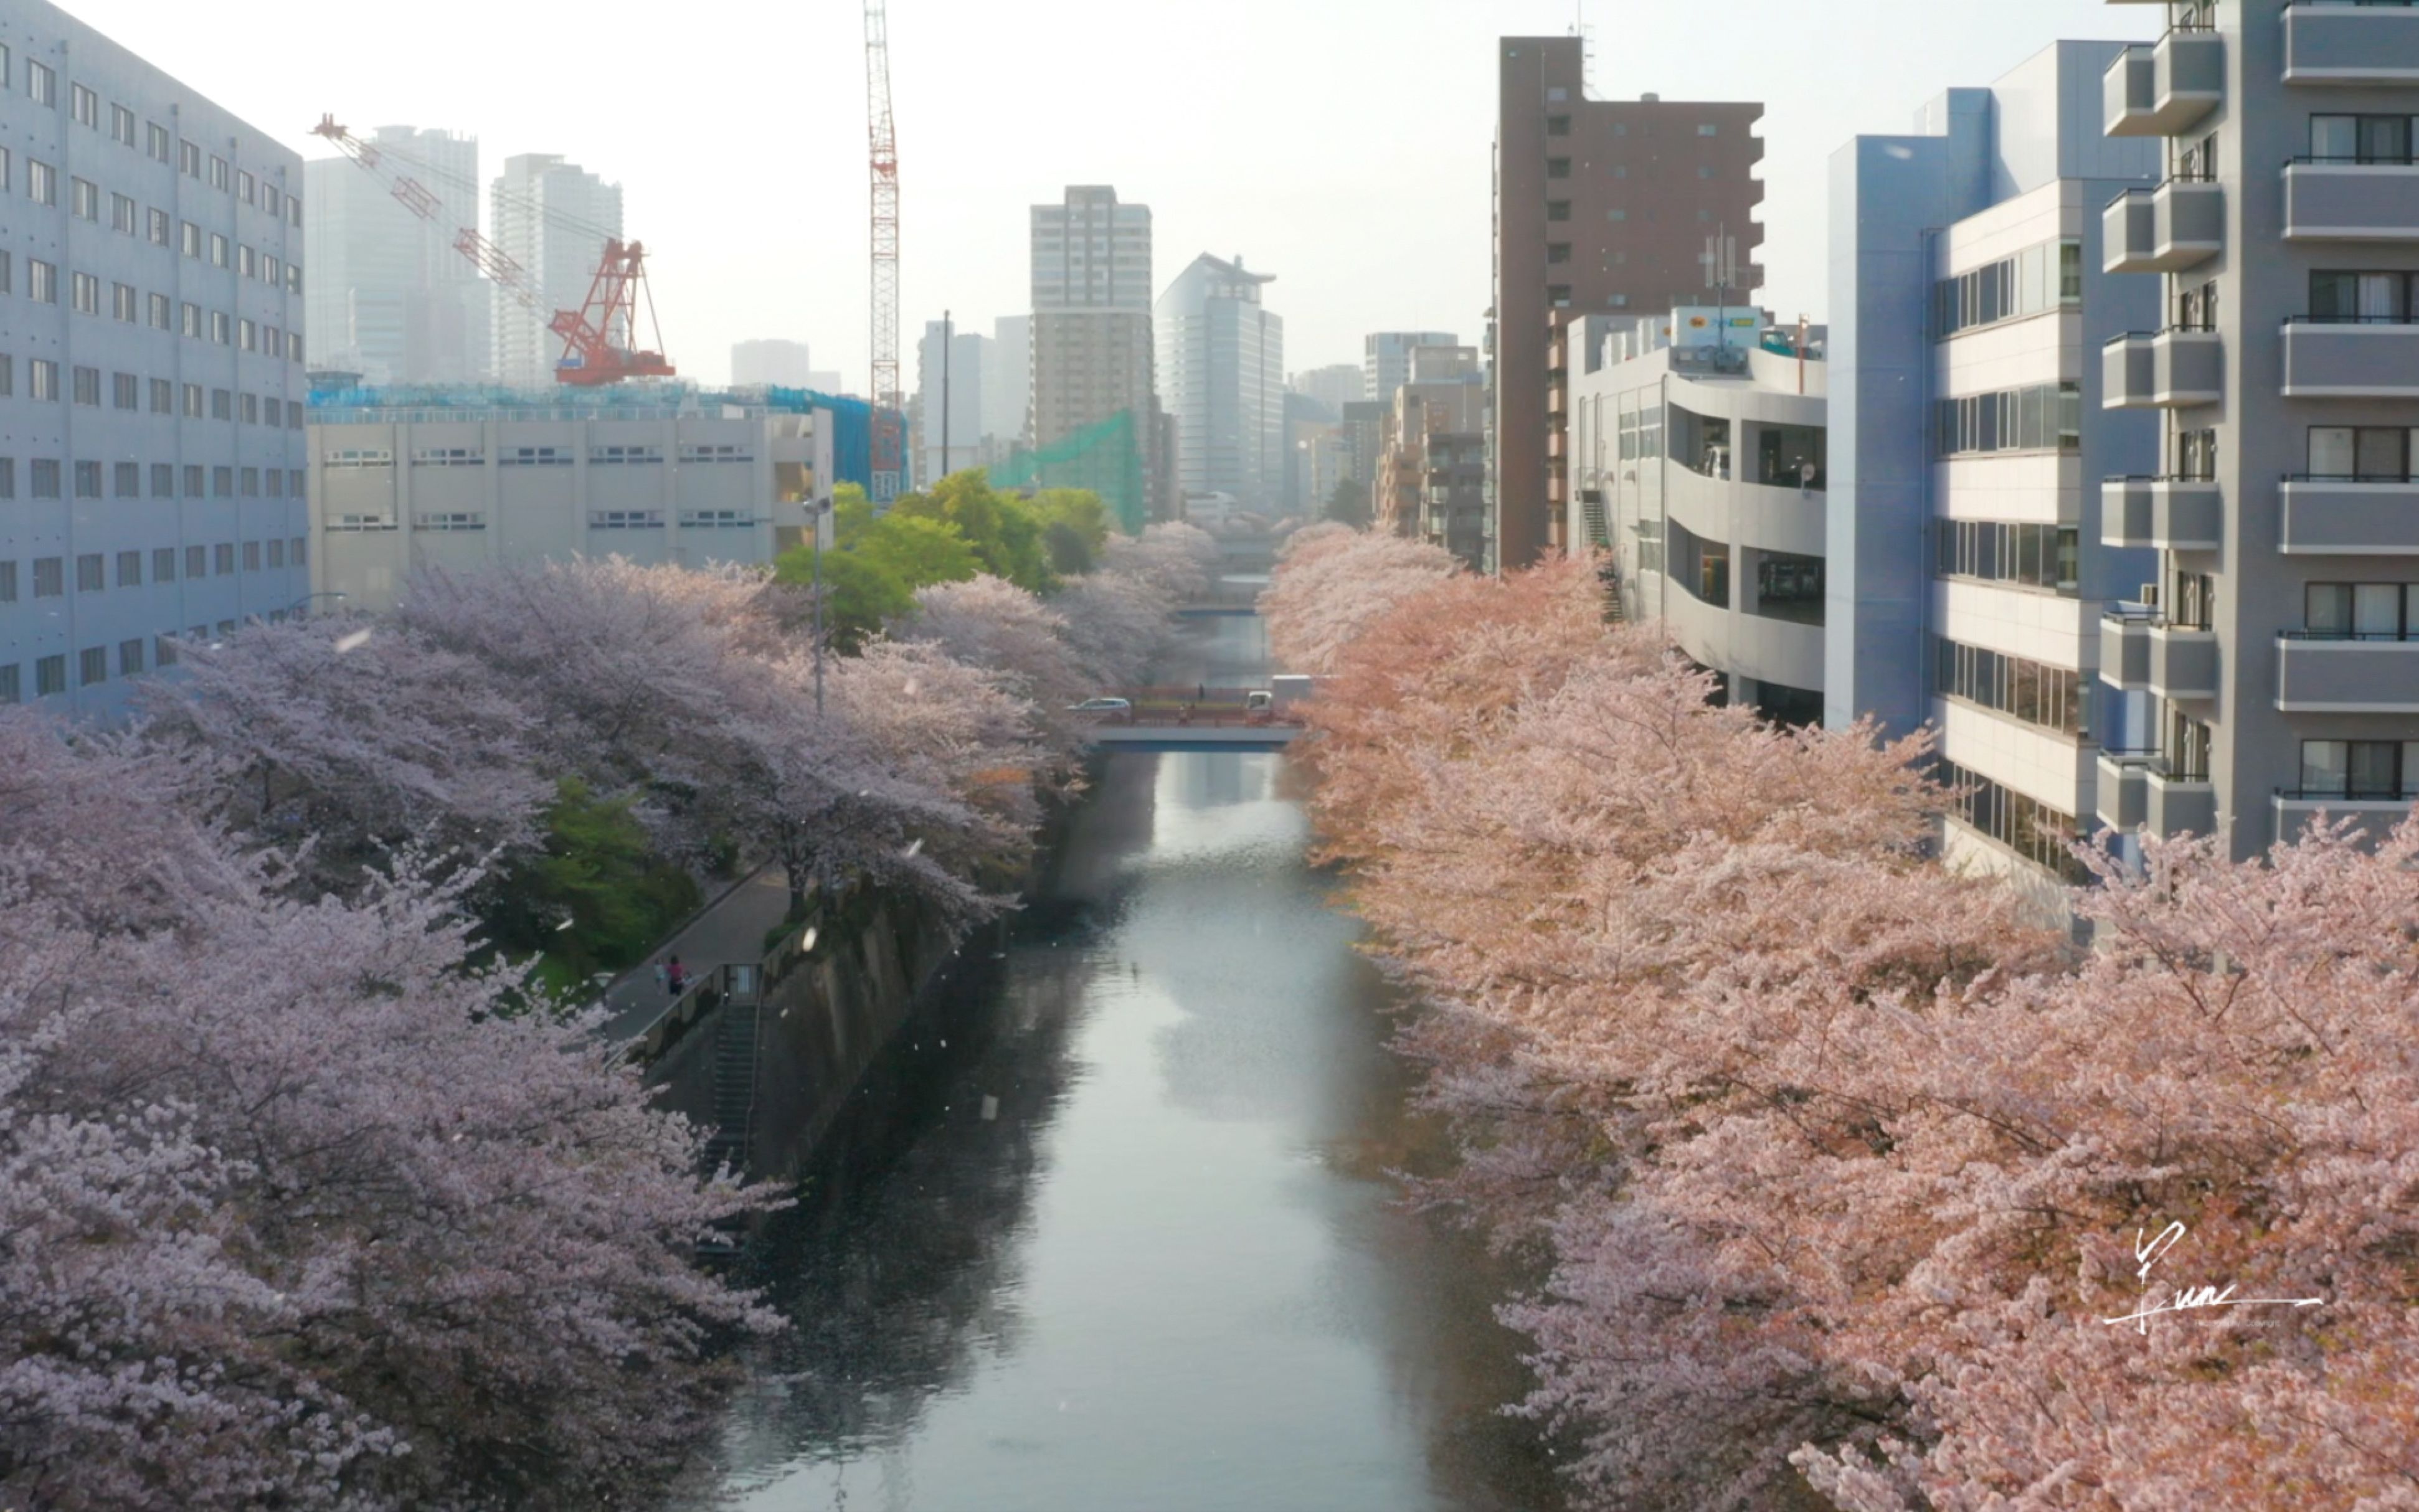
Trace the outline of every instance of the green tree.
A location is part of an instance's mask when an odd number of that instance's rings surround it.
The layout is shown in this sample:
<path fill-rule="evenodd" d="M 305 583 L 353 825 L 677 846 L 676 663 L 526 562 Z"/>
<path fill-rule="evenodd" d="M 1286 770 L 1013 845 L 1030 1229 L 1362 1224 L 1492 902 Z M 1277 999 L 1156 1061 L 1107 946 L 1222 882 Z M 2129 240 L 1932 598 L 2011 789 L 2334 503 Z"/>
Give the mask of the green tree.
<path fill-rule="evenodd" d="M 1091 573 L 1097 563 L 1094 545 L 1078 528 L 1064 520 L 1053 520 L 1045 527 L 1043 542 L 1052 568 L 1061 578 L 1078 577 Z"/>
<path fill-rule="evenodd" d="M 1339 482 L 1332 495 L 1327 507 L 1327 518 L 1358 529 L 1366 529 L 1372 518 L 1368 485 L 1348 477 Z"/>
<path fill-rule="evenodd" d="M 1042 521 L 1046 530 L 1051 525 L 1064 524 L 1082 536 L 1092 555 L 1096 556 L 1106 545 L 1111 526 L 1108 509 L 1100 495 L 1086 489 L 1043 489 L 1026 503 Z"/>
<path fill-rule="evenodd" d="M 890 619 L 909 614 L 914 607 L 913 592 L 893 571 L 861 552 L 843 548 L 823 553 L 820 567 L 825 611 L 825 631 L 835 651 L 852 656 Z M 808 545 L 782 554 L 776 563 L 776 580 L 786 585 L 807 588 L 815 582 L 817 567 L 813 548 Z"/>
<path fill-rule="evenodd" d="M 981 563 L 957 529 L 941 521 L 892 513 L 857 532 L 846 548 L 890 573 L 909 591 L 947 582 L 967 581 L 980 574 Z"/>
<path fill-rule="evenodd" d="M 1056 587 L 1057 576 L 1051 566 L 1043 542 L 1044 523 L 1040 515 L 1019 498 L 1001 495 L 991 487 L 986 471 L 978 469 L 961 471 L 942 480 L 930 494 L 903 496 L 892 508 L 891 515 L 931 519 L 953 526 L 978 558 L 984 570 L 1035 593 L 1045 593 Z"/>
<path fill-rule="evenodd" d="M 862 486 L 852 483 L 842 483 L 833 492 L 835 541 L 840 545 L 847 545 L 854 536 L 871 525 L 876 517 L 871 500 Z"/>
<path fill-rule="evenodd" d="M 485 915 L 489 938 L 499 949 L 515 955 L 542 954 L 541 971 L 550 986 L 573 988 L 599 971 L 617 971 L 637 964 L 676 924 L 698 906 L 701 895 L 691 876 L 657 858 L 628 798 L 599 797 L 580 779 L 565 778 L 546 815 L 546 841 L 540 853 L 515 867 Z"/>

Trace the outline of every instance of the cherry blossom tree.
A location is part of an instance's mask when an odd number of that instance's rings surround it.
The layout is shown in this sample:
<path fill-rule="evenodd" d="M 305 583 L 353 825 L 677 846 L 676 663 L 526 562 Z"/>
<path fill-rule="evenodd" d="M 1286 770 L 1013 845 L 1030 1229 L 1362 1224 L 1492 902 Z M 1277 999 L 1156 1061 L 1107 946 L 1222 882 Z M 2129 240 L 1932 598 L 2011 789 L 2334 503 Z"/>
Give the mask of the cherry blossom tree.
<path fill-rule="evenodd" d="M 174 743 L 210 759 L 191 764 L 205 785 L 191 795 L 203 810 L 268 843 L 296 849 L 308 841 L 306 886 L 353 886 L 362 870 L 405 848 L 478 857 L 530 846 L 552 788 L 532 766 L 530 714 L 482 664 L 431 644 L 409 630 L 338 618 L 245 629 L 216 644 L 185 647 L 180 678 L 146 681 L 140 699 L 148 738 Z"/>
<path fill-rule="evenodd" d="M 1280 569 L 1261 603 L 1271 648 L 1280 663 L 1289 671 L 1316 675 L 1331 671 L 1335 659 L 1370 623 L 1403 599 L 1457 572 L 1457 561 L 1442 548 L 1387 533 L 1355 531 L 1333 523 L 1302 530 L 1289 538 L 1280 553 Z"/>
<path fill-rule="evenodd" d="M 1001 687 L 1026 704 L 1033 738 L 1049 757 L 1052 780 L 1064 782 L 1083 744 L 1086 727 L 1069 711 L 1095 690 L 1077 661 L 1068 617 L 1032 594 L 987 574 L 966 582 L 937 585 L 918 591 L 915 616 L 893 626 L 893 634 L 903 640 L 928 642 L 964 666 L 988 670 L 999 678 Z"/>
<path fill-rule="evenodd" d="M 1271 611 L 1330 672 L 1311 711 L 1320 833 L 1397 975 L 1425 1005 L 1403 1041 L 1464 1143 L 1461 1168 L 1425 1190 L 1540 1256 L 1547 1281 L 1503 1314 L 1535 1340 L 1540 1388 L 1526 1407 L 1579 1439 L 1573 1479 L 1588 1504 L 1760 1508 L 1812 1494 L 1856 1512 L 2024 1506 L 2141 1509 L 2417 1506 L 2413 1106 L 2409 939 L 2419 933 L 2419 829 L 2372 853 L 2331 834 L 2237 865 L 2212 843 L 2150 845 L 2148 868 L 2075 897 L 2098 945 L 2078 952 L 1989 881 L 1944 873 L 1922 844 L 1944 796 L 1918 779 L 1926 741 L 1879 742 L 1871 730 L 1784 733 L 1707 702 L 1713 687 L 1643 631 L 1603 627 L 1583 567 L 1560 563 L 1500 585 L 1457 581 L 1390 595 L 1365 583 L 1349 613 L 1294 575 L 1333 579 L 1359 548 L 1341 532 L 1304 532 L 1271 595 Z M 2320 1306 L 2197 1309 L 2116 1328 L 2106 1320 L 2231 1283 L 2242 1297 L 2326 1299 Z M 2180 1235 L 2146 1288 L 2138 1242 Z"/>
<path fill-rule="evenodd" d="M 723 1378 L 704 1353 L 716 1331 L 773 1326 L 749 1302 L 694 1269 L 692 1246 L 712 1225 L 763 1204 L 726 1179 L 699 1180 L 700 1134 L 650 1107 L 638 1077 L 583 1020 L 513 1015 L 513 975 L 474 966 L 457 893 L 403 866 L 356 898 L 303 902 L 278 891 L 276 856 L 238 851 L 139 780 L 157 755 L 126 743 L 66 739 L 25 713 L 5 711 L 0 734 L 13 779 L 0 810 L 0 1489 L 22 1504 L 85 1509 L 643 1505 L 705 1429 Z M 125 821 L 84 829 L 52 825 L 111 792 Z"/>
<path fill-rule="evenodd" d="M 1109 540 L 1101 563 L 1106 571 L 1143 579 L 1176 606 L 1199 602 L 1208 596 L 1224 556 L 1214 536 L 1197 527 L 1182 521 L 1149 525 L 1137 536 L 1113 535 Z"/>

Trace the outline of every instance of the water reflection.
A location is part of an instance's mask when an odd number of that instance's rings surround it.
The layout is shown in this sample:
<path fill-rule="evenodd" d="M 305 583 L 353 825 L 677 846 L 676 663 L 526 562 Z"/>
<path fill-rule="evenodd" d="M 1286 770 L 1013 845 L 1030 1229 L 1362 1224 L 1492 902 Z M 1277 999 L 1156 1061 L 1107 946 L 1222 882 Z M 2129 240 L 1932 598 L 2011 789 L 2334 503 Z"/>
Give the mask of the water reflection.
<path fill-rule="evenodd" d="M 1280 793 L 1277 755 L 1126 753 L 1111 759 L 1038 904 L 1002 944 L 978 950 L 945 1002 L 901 1038 L 817 1154 L 800 1207 L 768 1226 L 744 1263 L 797 1327 L 760 1359 L 723 1444 L 730 1504 L 751 1508 L 891 1507 L 927 1512 L 1176 1512 L 1552 1508 L 1561 1502 L 1524 1428 L 1492 1411 L 1522 1389 L 1513 1342 L 1487 1317 L 1502 1284 L 1462 1241 L 1395 1207 L 1382 1170 L 1417 1157 L 1432 1134 L 1403 1116 L 1401 1071 L 1383 1051 L 1385 992 L 1302 860 L 1303 817 Z M 1206 631 L 1207 664 L 1235 630 Z"/>

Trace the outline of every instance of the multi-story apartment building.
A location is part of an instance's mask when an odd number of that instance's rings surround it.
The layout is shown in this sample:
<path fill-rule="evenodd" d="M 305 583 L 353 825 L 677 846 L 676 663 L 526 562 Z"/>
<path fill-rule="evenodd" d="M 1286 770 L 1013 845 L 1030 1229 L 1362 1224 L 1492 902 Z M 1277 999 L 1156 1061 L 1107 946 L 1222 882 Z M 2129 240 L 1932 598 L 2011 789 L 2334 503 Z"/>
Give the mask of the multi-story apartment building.
<path fill-rule="evenodd" d="M 553 383 L 565 343 L 548 328 L 556 311 L 583 307 L 609 240 L 623 238 L 624 191 L 556 155 L 526 154 L 507 159 L 490 192 L 490 234 L 497 246 L 526 271 L 540 295 L 534 311 L 507 297 L 493 300 L 496 378 L 504 385 L 528 389 Z"/>
<path fill-rule="evenodd" d="M 305 295 L 311 368 L 357 372 L 372 384 L 454 384 L 484 381 L 493 358 L 491 286 L 454 244 L 455 220 L 424 220 L 398 202 L 384 181 L 341 155 L 305 163 L 306 230 L 314 274 Z M 474 213 L 481 185 L 476 137 L 406 126 L 383 126 L 364 138 L 380 156 L 466 214 Z"/>
<path fill-rule="evenodd" d="M 1377 520 L 1406 535 L 1429 537 L 1431 452 L 1441 452 L 1449 459 L 1472 439 L 1483 449 L 1486 397 L 1484 373 L 1476 348 L 1432 345 L 1417 347 L 1385 411 L 1375 495 Z M 1445 533 L 1455 512 L 1449 486 L 1435 499 L 1438 536 Z M 1477 534 L 1475 519 L 1464 520 L 1469 534 Z"/>
<path fill-rule="evenodd" d="M 1566 538 L 1605 554 L 1626 619 L 1659 623 L 1683 652 L 1721 677 L 1726 697 L 1784 723 L 1810 724 L 1822 720 L 1826 605 L 1827 364 L 1820 356 L 1822 332 L 1780 332 L 1761 310 L 1684 306 L 1668 316 L 1620 320 L 1595 316 L 1569 328 L 1568 444 L 1572 490 Z"/>
<path fill-rule="evenodd" d="M 1155 313 L 1159 392 L 1175 423 L 1177 475 L 1185 495 L 1226 494 L 1247 512 L 1272 514 L 1282 509 L 1285 475 L 1284 322 L 1263 303 L 1263 291 L 1274 275 L 1250 271 L 1242 264 L 1204 254 L 1172 283 L 1158 301 Z"/>
<path fill-rule="evenodd" d="M 2166 6 L 2165 35 L 2108 60 L 2102 113 L 2113 138 L 2157 153 L 2161 179 L 2105 203 L 2103 266 L 2145 289 L 2149 316 L 2104 346 L 2105 405 L 2155 419 L 2163 433 L 2157 464 L 2106 484 L 2102 527 L 2108 540 L 2158 553 L 2148 593 L 2112 611 L 2103 629 L 2102 675 L 2151 706 L 2141 750 L 2103 756 L 2099 813 L 2109 824 L 2165 833 L 2226 831 L 2238 856 L 2296 835 L 2319 810 L 2378 826 L 2400 820 L 2419 792 L 2419 8 L 2337 0 L 2201 0 Z"/>
<path fill-rule="evenodd" d="M 64 711 L 108 715 L 122 704 L 130 679 L 174 658 L 177 639 L 226 633 L 248 618 L 280 618 L 305 608 L 310 592 L 303 448 L 302 162 L 298 154 L 44 0 L 21 0 L 0 20 L 0 703 L 42 700 Z"/>
<path fill-rule="evenodd" d="M 1072 186 L 1061 204 L 1034 206 L 1031 212 L 1032 320 L 1031 346 L 1033 441 L 1043 452 L 1079 436 L 1099 436 L 1106 426 L 1130 436 L 1134 463 L 1111 465 L 1095 456 L 1088 467 L 1134 472 L 1150 513 L 1171 519 L 1180 501 L 1169 461 L 1173 447 L 1172 424 L 1157 395 L 1152 316 L 1152 216 L 1148 206 L 1120 202 L 1112 186 Z"/>
<path fill-rule="evenodd" d="M 2072 867 L 2068 843 L 2092 825 L 2100 746 L 2131 740 L 2123 702 L 2097 697 L 2103 606 L 2133 594 L 2153 566 L 2147 554 L 2103 548 L 2101 478 L 2155 471 L 2157 433 L 2147 416 L 2103 407 L 2102 340 L 2155 320 L 2156 291 L 2104 271 L 2103 207 L 2112 196 L 2155 184 L 2160 164 L 2146 142 L 2108 139 L 2097 129 L 2102 73 L 2125 51 L 2122 42 L 2062 41 L 1984 89 L 1954 89 L 1925 109 L 1913 134 L 1857 138 L 1833 160 L 1826 723 L 1840 727 L 1872 715 L 1895 733 L 1934 723 L 1947 772 L 1968 795 L 1946 840 L 1950 856 L 2037 883 Z"/>
<path fill-rule="evenodd" d="M 1559 546 L 1567 496 L 1559 456 L 1562 327 L 1587 315 L 1665 314 L 1678 304 L 1705 302 L 1708 242 L 1725 240 L 1734 272 L 1727 298 L 1750 296 L 1764 282 L 1753 256 L 1763 233 L 1753 215 L 1764 191 L 1752 171 L 1763 155 L 1760 104 L 1595 100 L 1585 98 L 1585 42 L 1575 37 L 1502 39 L 1495 177 L 1495 262 L 1488 347 L 1494 389 L 1487 568 L 1519 569 Z"/>
<path fill-rule="evenodd" d="M 313 410 L 309 433 L 318 587 L 366 611 L 389 609 L 414 572 L 426 566 L 460 571 L 578 554 L 700 566 L 712 563 L 764 563 L 806 539 L 810 501 L 825 497 L 840 471 L 834 452 L 841 431 L 830 410 L 772 407 L 758 394 L 549 390 L 506 399 L 483 390 L 324 406 Z"/>
<path fill-rule="evenodd" d="M 1424 347 L 1459 348 L 1458 337 L 1448 332 L 1389 332 L 1370 334 L 1365 338 L 1362 393 L 1351 397 L 1365 398 L 1391 406 L 1398 390 L 1411 378 L 1412 354 Z"/>

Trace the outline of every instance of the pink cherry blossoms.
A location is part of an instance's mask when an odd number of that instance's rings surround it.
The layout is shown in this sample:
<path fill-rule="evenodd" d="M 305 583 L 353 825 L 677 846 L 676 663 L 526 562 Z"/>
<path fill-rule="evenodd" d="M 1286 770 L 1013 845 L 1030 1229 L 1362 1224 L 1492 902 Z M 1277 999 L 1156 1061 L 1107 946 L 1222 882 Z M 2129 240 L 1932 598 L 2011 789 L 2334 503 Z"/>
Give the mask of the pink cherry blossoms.
<path fill-rule="evenodd" d="M 1706 702 L 1712 687 L 1643 629 L 1607 627 L 1590 567 L 1560 563 L 1502 583 L 1427 573 L 1396 543 L 1306 532 L 1267 599 L 1272 640 L 1327 674 L 1311 717 L 1319 832 L 1390 964 L 1423 1004 L 1401 1043 L 1428 1069 L 1427 1098 L 1461 1133 L 1460 1168 L 1424 1189 L 1537 1257 L 1544 1284 L 1502 1310 L 1535 1344 L 1530 1412 L 1574 1443 L 1573 1484 L 1589 1504 L 1745 1508 L 1819 1502 L 1852 1510 L 2419 1507 L 2419 825 L 2375 853 L 2328 836 L 2237 866 L 2205 844 L 2152 845 L 2147 870 L 2077 894 L 2093 947 L 2039 929 L 1996 884 L 1943 872 L 1926 844 L 1945 795 L 1918 778 L 1927 741 L 1877 742 L 1872 731 L 1782 732 Z M 2231 1297 L 2318 1304 L 2204 1307 L 2109 1323 L 2232 1286 Z"/>

